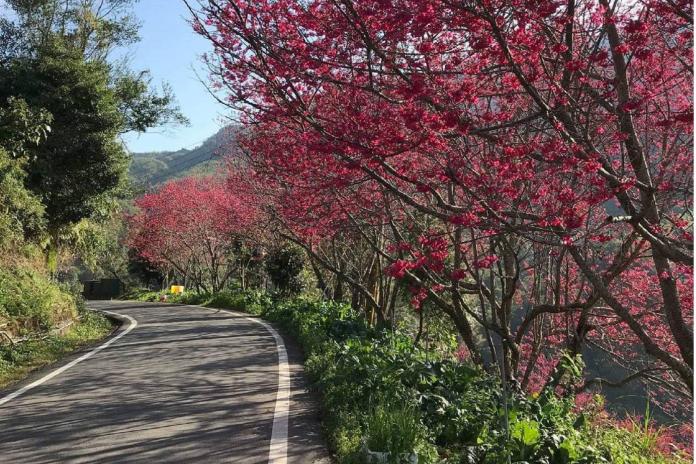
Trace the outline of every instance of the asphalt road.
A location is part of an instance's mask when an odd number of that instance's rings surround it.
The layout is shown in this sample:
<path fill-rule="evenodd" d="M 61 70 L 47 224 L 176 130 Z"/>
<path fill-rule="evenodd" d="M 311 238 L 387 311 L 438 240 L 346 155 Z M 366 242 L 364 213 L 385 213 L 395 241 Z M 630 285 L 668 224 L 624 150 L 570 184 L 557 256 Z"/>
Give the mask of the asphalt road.
<path fill-rule="evenodd" d="M 89 355 L 95 347 L 83 350 L 60 364 L 42 370 L 12 389 L 0 393 L 0 402 L 10 394 L 66 366 L 66 370 L 0 405 L 0 463 L 108 462 L 149 463 L 309 463 L 329 462 L 321 437 L 315 405 L 304 389 L 299 351 L 286 341 L 290 379 L 284 382 L 279 366 L 283 360 L 275 338 L 266 327 L 242 315 L 190 306 L 121 302 L 92 302 L 91 307 L 130 316 L 137 324 L 127 320 L 113 336 L 108 346 Z M 274 451 L 270 453 L 272 435 Z"/>

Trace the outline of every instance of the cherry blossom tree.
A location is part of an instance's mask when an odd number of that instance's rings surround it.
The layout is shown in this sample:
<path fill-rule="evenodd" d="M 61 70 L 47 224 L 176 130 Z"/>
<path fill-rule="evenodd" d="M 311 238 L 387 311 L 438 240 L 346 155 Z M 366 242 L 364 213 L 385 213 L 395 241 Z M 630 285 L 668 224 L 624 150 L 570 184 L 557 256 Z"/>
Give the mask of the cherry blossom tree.
<path fill-rule="evenodd" d="M 275 191 L 277 209 L 286 227 L 305 242 L 351 232 L 362 236 L 382 262 L 383 273 L 407 284 L 415 308 L 431 303 L 449 315 L 459 330 L 474 361 L 485 364 L 497 359 L 505 377 L 523 384 L 558 382 L 561 354 L 579 354 L 589 342 L 628 368 L 627 382 L 640 377 L 691 401 L 693 393 L 692 273 L 692 227 L 693 9 L 688 1 L 491 0 L 435 1 L 205 0 L 194 14 L 194 28 L 213 43 L 215 51 L 208 58 L 214 85 L 227 92 L 229 105 L 240 111 L 253 132 L 242 143 Z M 586 379 L 585 389 L 602 379 Z M 485 343 L 475 340 L 482 331 Z"/>
<path fill-rule="evenodd" d="M 243 196 L 234 195 L 228 187 L 226 180 L 212 177 L 196 178 L 191 177 L 169 182 L 156 191 L 143 196 L 135 201 L 136 212 L 128 216 L 129 230 L 128 244 L 146 261 L 166 272 L 171 271 L 201 290 L 217 292 L 224 287 L 237 270 L 243 276 L 244 263 L 240 261 L 240 249 L 253 238 L 254 225 L 257 217 L 256 210 Z"/>

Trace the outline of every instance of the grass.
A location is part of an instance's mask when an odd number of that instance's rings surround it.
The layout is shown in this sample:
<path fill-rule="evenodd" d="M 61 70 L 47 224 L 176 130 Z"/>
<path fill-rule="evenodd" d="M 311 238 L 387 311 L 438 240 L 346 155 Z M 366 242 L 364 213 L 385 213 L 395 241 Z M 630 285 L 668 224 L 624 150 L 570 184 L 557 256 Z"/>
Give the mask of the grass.
<path fill-rule="evenodd" d="M 419 421 L 416 411 L 411 407 L 389 408 L 380 405 L 367 420 L 367 446 L 371 451 L 390 452 L 394 458 L 402 454 L 408 454 L 413 452 L 419 437 Z"/>
<path fill-rule="evenodd" d="M 161 296 L 166 295 L 166 303 L 177 304 L 198 305 L 211 308 L 236 310 L 248 313 L 254 315 L 261 315 L 266 307 L 272 303 L 270 298 L 264 292 L 258 291 L 248 291 L 244 292 L 238 291 L 225 291 L 214 294 L 208 293 L 202 293 L 186 292 L 182 294 L 173 294 L 166 292 L 155 292 L 147 290 L 137 289 L 122 296 L 122 300 L 128 300 L 150 302 L 159 302 Z"/>
<path fill-rule="evenodd" d="M 32 371 L 55 362 L 78 349 L 94 343 L 104 338 L 111 333 L 114 327 L 109 319 L 99 314 L 85 310 L 80 312 L 80 319 L 63 335 L 51 335 L 46 338 L 26 341 L 11 346 L 7 345 L 0 346 L 0 388 L 5 388 L 24 378 Z"/>

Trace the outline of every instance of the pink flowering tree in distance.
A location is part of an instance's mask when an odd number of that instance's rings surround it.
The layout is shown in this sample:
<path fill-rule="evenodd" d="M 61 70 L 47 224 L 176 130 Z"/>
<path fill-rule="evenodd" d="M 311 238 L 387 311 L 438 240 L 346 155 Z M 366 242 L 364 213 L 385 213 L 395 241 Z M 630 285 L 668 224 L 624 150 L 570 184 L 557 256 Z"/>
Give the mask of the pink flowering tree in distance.
<path fill-rule="evenodd" d="M 239 258 L 236 253 L 245 241 L 254 240 L 253 226 L 258 216 L 253 206 L 245 197 L 232 193 L 223 179 L 207 177 L 203 178 L 186 178 L 169 182 L 154 192 L 143 196 L 135 201 L 136 212 L 128 217 L 129 227 L 129 245 L 136 250 L 139 256 L 166 273 L 172 271 L 186 282 L 202 290 L 215 292 L 224 287 L 234 272 L 239 271 Z"/>

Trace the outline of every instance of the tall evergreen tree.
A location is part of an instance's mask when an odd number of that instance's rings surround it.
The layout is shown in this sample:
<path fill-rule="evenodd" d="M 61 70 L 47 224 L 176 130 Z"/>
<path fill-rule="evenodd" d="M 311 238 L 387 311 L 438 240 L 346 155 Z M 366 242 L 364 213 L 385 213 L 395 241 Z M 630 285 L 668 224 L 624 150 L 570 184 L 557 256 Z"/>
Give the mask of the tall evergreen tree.
<path fill-rule="evenodd" d="M 185 123 L 168 86 L 159 91 L 154 89 L 148 71 L 134 72 L 109 60 L 110 52 L 116 47 L 130 44 L 137 40 L 138 25 L 131 13 L 132 0 L 91 1 L 87 0 L 10 0 L 8 4 L 14 13 L 13 21 L 5 17 L 0 26 L 0 103 L 12 98 L 22 99 L 34 110 L 46 111 L 51 115 L 53 130 L 44 142 L 31 149 L 26 164 L 26 186 L 44 202 L 48 227 L 53 236 L 84 219 L 105 217 L 111 203 L 125 192 L 128 156 L 119 138 L 120 134 L 133 130 L 143 132 L 149 128 L 173 122 Z"/>

